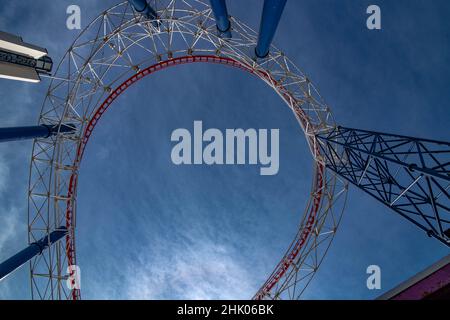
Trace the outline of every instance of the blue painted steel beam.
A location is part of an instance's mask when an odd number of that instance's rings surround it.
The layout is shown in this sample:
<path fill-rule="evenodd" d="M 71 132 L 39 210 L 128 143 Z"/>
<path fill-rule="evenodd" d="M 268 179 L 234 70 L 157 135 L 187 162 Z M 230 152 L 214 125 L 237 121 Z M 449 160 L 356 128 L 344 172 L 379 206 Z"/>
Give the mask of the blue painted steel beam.
<path fill-rule="evenodd" d="M 131 4 L 135 11 L 149 19 L 152 20 L 157 20 L 158 18 L 156 11 L 148 4 L 146 0 L 128 0 L 130 4 Z M 159 22 L 155 21 L 153 23 L 154 27 L 159 27 Z"/>
<path fill-rule="evenodd" d="M 280 20 L 287 0 L 265 0 L 264 3 L 263 12 L 261 20 L 257 46 L 256 45 L 255 52 L 257 58 L 265 58 L 269 54 L 270 48 L 272 42 L 278 26 Z"/>
<path fill-rule="evenodd" d="M 230 22 L 226 4 L 226 0 L 210 0 L 211 6 L 212 9 L 216 20 L 217 29 L 219 33 L 219 36 L 223 38 L 230 38 L 232 37 L 231 30 L 231 22 Z"/>
<path fill-rule="evenodd" d="M 58 241 L 67 234 L 67 230 L 65 226 L 61 226 L 58 230 L 52 232 L 48 235 L 37 241 L 29 245 L 29 246 L 7 260 L 0 264 L 0 281 L 4 279 L 8 275 L 36 256 L 42 253 L 45 249 Z"/>
<path fill-rule="evenodd" d="M 323 156 L 327 168 L 383 204 L 427 233 L 428 237 L 433 237 L 450 247 L 450 195 L 448 189 L 450 181 L 450 142 L 425 139 L 358 129 L 348 128 L 338 126 L 327 132 L 322 132 L 316 135 L 321 156 Z"/>
<path fill-rule="evenodd" d="M 0 142 L 4 142 L 21 140 L 39 138 L 46 138 L 58 133 L 58 129 L 60 133 L 70 133 L 75 131 L 75 126 L 70 124 L 68 125 L 62 124 L 59 130 L 59 125 L 52 126 L 48 125 L 30 126 L 22 127 L 0 128 Z"/>

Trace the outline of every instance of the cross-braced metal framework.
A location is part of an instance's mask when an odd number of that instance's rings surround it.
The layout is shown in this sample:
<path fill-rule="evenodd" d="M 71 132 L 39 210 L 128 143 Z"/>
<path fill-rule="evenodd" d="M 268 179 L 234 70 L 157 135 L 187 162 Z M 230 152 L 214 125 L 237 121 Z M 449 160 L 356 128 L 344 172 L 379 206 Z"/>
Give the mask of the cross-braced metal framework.
<path fill-rule="evenodd" d="M 327 167 L 422 229 L 431 237 L 434 237 L 450 247 L 450 143 L 391 134 L 341 127 L 336 127 L 328 132 L 319 134 L 318 139 L 322 155 Z"/>
<path fill-rule="evenodd" d="M 77 131 L 71 135 L 61 135 L 35 140 L 30 169 L 29 192 L 29 242 L 31 243 L 63 225 L 67 227 L 68 233 L 67 237 L 30 262 L 32 297 L 40 299 L 80 299 L 80 290 L 66 288 L 67 266 L 76 265 L 76 251 L 75 242 L 77 183 L 80 163 L 90 137 L 105 111 L 126 89 L 145 77 L 163 69 L 182 64 L 195 63 L 213 63 L 232 67 L 251 73 L 275 90 L 295 115 L 304 132 L 314 159 L 313 163 L 314 179 L 312 185 L 311 195 L 293 242 L 267 281 L 255 295 L 255 299 L 278 298 L 297 299 L 302 294 L 321 264 L 339 224 L 346 199 L 347 184 L 334 173 L 326 171 L 324 165 L 316 159 L 321 159 L 316 134 L 332 129 L 335 125 L 329 109 L 307 77 L 279 50 L 273 47 L 270 56 L 257 62 L 253 58 L 257 36 L 256 32 L 236 18 L 231 17 L 233 38 L 226 41 L 217 36 L 217 29 L 211 9 L 206 1 L 190 0 L 159 0 L 150 2 L 158 13 L 159 23 L 154 23 L 134 12 L 126 1 L 103 12 L 83 31 L 64 56 L 50 85 L 38 123 L 51 125 L 69 123 L 77 125 Z M 177 89 L 168 87 L 168 91 L 154 94 L 170 94 Z"/>

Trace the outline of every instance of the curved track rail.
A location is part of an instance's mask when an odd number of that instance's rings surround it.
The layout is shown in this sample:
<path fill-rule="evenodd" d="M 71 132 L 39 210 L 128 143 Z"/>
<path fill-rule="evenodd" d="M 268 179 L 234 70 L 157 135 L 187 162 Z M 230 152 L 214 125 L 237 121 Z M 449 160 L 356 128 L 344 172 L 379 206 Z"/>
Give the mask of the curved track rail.
<path fill-rule="evenodd" d="M 60 243 L 49 249 L 47 254 L 35 258 L 30 264 L 32 296 L 44 299 L 77 299 L 81 297 L 79 289 L 68 290 L 65 286 L 67 266 L 76 265 L 75 231 L 76 227 L 76 195 L 79 166 L 90 137 L 102 116 L 113 102 L 128 88 L 141 79 L 156 72 L 176 65 L 192 63 L 212 63 L 230 66 L 253 74 L 268 84 L 292 110 L 305 134 L 314 160 L 314 176 L 310 199 L 294 239 L 274 271 L 253 298 L 258 299 L 299 299 L 319 267 L 337 230 L 344 206 L 347 187 L 336 175 L 325 171 L 323 159 L 320 154 L 316 134 L 335 126 L 328 107 L 324 103 L 311 83 L 276 47 L 267 59 L 254 61 L 251 55 L 257 34 L 252 30 L 232 17 L 233 39 L 225 41 L 215 35 L 215 23 L 208 4 L 200 1 L 157 1 L 162 25 L 157 27 L 134 13 L 126 2 L 109 9 L 92 22 L 82 33 L 65 55 L 51 84 L 38 122 L 47 124 L 78 123 L 78 132 L 72 136 L 60 135 L 46 139 L 36 139 L 33 148 L 33 156 L 30 169 L 29 212 L 29 241 L 64 222 L 69 231 L 65 246 Z"/>

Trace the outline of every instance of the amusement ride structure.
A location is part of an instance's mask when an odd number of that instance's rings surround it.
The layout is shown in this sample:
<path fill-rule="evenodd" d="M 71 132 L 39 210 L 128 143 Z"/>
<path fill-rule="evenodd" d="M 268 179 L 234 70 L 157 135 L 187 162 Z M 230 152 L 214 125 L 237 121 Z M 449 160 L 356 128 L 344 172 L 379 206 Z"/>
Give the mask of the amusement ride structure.
<path fill-rule="evenodd" d="M 34 137 L 30 171 L 28 201 L 28 247 L 0 265 L 0 280 L 29 260 L 32 297 L 38 299 L 81 299 L 81 290 L 65 285 L 71 275 L 67 268 L 77 264 L 76 247 L 77 183 L 80 165 L 91 135 L 105 112 L 126 89 L 145 77 L 162 70 L 184 64 L 207 63 L 232 67 L 249 73 L 260 79 L 276 92 L 296 117 L 306 137 L 314 162 L 314 170 L 311 193 L 294 239 L 272 273 L 252 299 L 299 299 L 320 266 L 338 228 L 344 207 L 349 183 L 367 193 L 445 245 L 450 246 L 450 143 L 341 127 L 335 123 L 329 108 L 311 82 L 282 52 L 271 44 L 287 0 L 265 0 L 259 32 L 255 31 L 238 19 L 229 15 L 225 0 L 162 0 L 129 0 L 114 6 L 104 11 L 87 26 L 67 51 L 53 75 L 41 112 L 38 126 L 0 129 L 0 142 Z"/>

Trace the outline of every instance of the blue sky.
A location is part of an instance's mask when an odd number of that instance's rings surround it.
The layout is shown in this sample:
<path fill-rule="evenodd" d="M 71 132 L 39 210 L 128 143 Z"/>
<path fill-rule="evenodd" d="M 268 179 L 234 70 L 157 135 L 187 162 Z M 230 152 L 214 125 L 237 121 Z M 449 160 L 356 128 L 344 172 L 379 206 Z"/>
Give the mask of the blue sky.
<path fill-rule="evenodd" d="M 251 298 L 282 255 L 293 237 L 310 189 L 312 159 L 295 119 L 276 94 L 254 77 L 220 66 L 193 65 L 174 68 L 145 79 L 127 91 L 104 116 L 87 148 L 79 180 L 77 235 L 78 262 L 81 268 L 83 299 L 144 298 Z M 450 2 L 443 0 L 419 1 L 289 0 L 275 42 L 315 83 L 341 125 L 443 140 L 449 139 L 450 102 L 450 26 L 447 18 L 450 11 Z M 341 226 L 330 251 L 304 297 L 314 299 L 372 299 L 448 254 L 449 250 L 355 188 L 350 188 L 349 199 Z M 252 166 L 174 166 L 170 159 L 170 133 L 177 128 L 192 128 L 193 120 L 202 120 L 206 128 L 280 128 L 280 170 L 277 176 L 259 176 L 259 168 Z M 82 26 L 117 1 L 52 1 L 48 0 L 15 2 L 0 0 L 0 30 L 18 34 L 27 41 L 47 48 L 54 61 L 58 62 L 78 33 L 65 29 L 66 7 L 77 3 L 82 9 Z M 0 144 L 0 261 L 27 245 L 26 225 L 28 170 L 32 141 Z M 1 127 L 36 123 L 48 83 L 45 79 L 39 86 L 0 80 Z M 23 267 L 0 284 L 0 298 L 28 299 L 30 295 L 28 269 Z M 259 0 L 230 0 L 229 12 L 257 30 L 262 5 Z M 382 31 L 369 31 L 366 27 L 366 8 L 371 4 L 380 5 L 382 12 Z M 382 272 L 382 291 L 371 291 L 366 288 L 366 267 L 372 264 L 380 265 Z"/>

